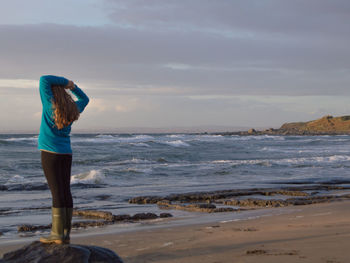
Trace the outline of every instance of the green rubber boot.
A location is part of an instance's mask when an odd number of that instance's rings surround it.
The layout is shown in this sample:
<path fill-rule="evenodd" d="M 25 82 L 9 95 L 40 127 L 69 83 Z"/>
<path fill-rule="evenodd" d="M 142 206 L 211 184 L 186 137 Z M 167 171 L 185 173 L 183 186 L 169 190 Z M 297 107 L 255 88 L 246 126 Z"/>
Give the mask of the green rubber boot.
<path fill-rule="evenodd" d="M 44 236 L 40 237 L 40 242 L 44 243 L 48 243 L 63 244 L 64 238 L 64 227 L 66 219 L 66 209 L 64 208 L 58 208 L 52 207 L 52 223 L 51 234 L 48 236 Z"/>
<path fill-rule="evenodd" d="M 70 242 L 71 222 L 72 223 L 73 208 L 66 208 L 66 219 L 64 229 L 64 243 L 69 244 Z"/>

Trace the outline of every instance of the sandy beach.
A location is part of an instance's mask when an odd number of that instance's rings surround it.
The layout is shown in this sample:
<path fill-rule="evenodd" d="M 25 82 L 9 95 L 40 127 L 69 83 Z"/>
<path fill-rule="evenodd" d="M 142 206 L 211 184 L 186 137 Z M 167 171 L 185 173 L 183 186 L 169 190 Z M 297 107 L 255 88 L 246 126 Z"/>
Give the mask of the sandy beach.
<path fill-rule="evenodd" d="M 126 263 L 141 262 L 160 262 L 164 263 L 177 262 L 187 263 L 192 262 L 210 263 L 243 262 L 318 262 L 333 263 L 348 262 L 350 255 L 350 201 L 340 201 L 336 202 L 290 207 L 284 207 L 287 213 L 271 216 L 264 216 L 259 218 L 232 222 L 220 222 L 187 226 L 167 227 L 115 234 L 94 235 L 81 237 L 72 237 L 72 244 L 80 244 L 101 246 L 111 249 L 121 256 Z M 4 245 L 0 246 L 0 255 L 22 246 L 23 244 Z"/>

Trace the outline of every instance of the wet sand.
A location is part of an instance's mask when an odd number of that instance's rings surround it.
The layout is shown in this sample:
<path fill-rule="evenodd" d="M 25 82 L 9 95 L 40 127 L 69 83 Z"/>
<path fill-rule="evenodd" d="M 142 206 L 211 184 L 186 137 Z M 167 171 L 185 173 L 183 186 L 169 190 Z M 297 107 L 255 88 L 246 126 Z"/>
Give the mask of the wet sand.
<path fill-rule="evenodd" d="M 72 237 L 72 244 L 80 244 L 101 246 L 111 249 L 121 256 L 126 263 L 139 262 L 161 262 L 165 263 L 176 262 L 186 263 L 191 262 L 209 263 L 254 262 L 281 262 L 285 263 L 292 262 L 318 262 L 332 263 L 349 262 L 350 254 L 350 200 L 290 207 L 282 209 L 294 209 L 291 213 L 233 222 L 222 222 L 184 226 L 157 228 L 117 234 L 94 235 L 82 237 Z M 0 245 L 0 256 L 9 251 L 20 247 L 24 244 Z"/>

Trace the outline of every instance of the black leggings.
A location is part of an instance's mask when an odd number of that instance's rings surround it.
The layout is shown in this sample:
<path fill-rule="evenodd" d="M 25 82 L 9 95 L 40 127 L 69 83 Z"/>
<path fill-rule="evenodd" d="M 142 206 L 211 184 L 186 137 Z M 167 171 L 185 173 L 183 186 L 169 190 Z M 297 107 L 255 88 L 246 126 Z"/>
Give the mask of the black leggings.
<path fill-rule="evenodd" d="M 71 208 L 73 207 L 73 202 L 70 187 L 71 168 L 72 162 L 72 154 L 59 154 L 43 151 L 41 151 L 41 159 L 42 167 L 50 189 L 52 196 L 52 206 L 56 208 L 60 208 L 64 207 Z"/>

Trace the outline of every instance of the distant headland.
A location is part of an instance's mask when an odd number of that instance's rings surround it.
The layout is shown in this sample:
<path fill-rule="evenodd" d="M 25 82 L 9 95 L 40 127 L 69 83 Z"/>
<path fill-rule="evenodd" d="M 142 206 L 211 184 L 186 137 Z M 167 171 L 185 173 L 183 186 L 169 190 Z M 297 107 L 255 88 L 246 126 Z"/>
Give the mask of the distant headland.
<path fill-rule="evenodd" d="M 350 116 L 345 116 L 335 117 L 328 115 L 319 119 L 311 121 L 306 122 L 302 122 L 284 123 L 281 127 L 277 129 L 271 128 L 260 131 L 256 130 L 252 128 L 247 131 L 229 132 L 210 133 L 210 134 L 231 135 L 337 135 L 350 134 Z"/>

